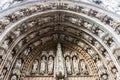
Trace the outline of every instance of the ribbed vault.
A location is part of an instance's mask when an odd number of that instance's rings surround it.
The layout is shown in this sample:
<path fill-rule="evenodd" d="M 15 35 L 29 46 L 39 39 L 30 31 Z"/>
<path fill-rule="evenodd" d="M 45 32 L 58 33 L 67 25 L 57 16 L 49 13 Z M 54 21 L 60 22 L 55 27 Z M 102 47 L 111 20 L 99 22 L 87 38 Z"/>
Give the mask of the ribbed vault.
<path fill-rule="evenodd" d="M 56 50 L 57 43 L 61 43 L 62 47 L 63 47 L 63 51 L 76 51 L 79 57 L 85 60 L 89 69 L 89 75 L 95 76 L 99 77 L 100 80 L 119 80 L 120 78 L 119 73 L 120 75 L 120 62 L 119 64 L 120 58 L 119 52 L 120 44 L 120 26 L 118 17 L 113 14 L 110 13 L 97 7 L 83 3 L 77 3 L 70 1 L 49 1 L 45 2 L 37 2 L 22 4 L 21 5 L 11 9 L 7 10 L 0 14 L 0 43 L 1 49 L 0 47 L 1 53 L 0 57 L 1 61 L 0 70 L 2 80 L 9 80 L 13 75 L 17 75 L 19 79 L 23 78 L 26 76 L 30 76 L 31 70 L 31 65 L 35 59 L 42 55 L 42 51 Z M 20 58 L 22 61 L 22 67 L 18 68 L 18 74 L 14 74 L 15 65 Z"/>

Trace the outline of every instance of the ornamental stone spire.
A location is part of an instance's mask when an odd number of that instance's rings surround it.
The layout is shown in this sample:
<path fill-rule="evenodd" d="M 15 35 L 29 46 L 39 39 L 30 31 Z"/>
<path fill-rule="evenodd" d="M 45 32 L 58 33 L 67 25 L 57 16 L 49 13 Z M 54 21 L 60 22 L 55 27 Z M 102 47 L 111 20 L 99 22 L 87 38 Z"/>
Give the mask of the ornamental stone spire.
<path fill-rule="evenodd" d="M 66 71 L 65 66 L 65 62 L 62 54 L 63 52 L 62 51 L 61 44 L 59 42 L 57 45 L 56 57 L 55 62 L 55 66 L 54 70 L 55 68 L 54 72 L 55 70 L 54 74 L 57 79 L 58 80 L 64 80 L 64 78 L 66 75 L 65 76 Z"/>

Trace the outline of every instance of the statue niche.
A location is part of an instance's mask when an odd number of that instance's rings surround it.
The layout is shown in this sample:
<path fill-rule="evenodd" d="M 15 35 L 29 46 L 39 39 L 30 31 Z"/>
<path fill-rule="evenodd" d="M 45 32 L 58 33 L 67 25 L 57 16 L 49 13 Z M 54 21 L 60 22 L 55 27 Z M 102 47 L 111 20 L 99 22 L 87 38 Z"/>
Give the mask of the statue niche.
<path fill-rule="evenodd" d="M 39 64 L 38 60 L 34 60 L 32 66 L 32 73 L 37 73 L 39 68 Z"/>
<path fill-rule="evenodd" d="M 77 56 L 75 54 L 72 58 L 72 64 L 73 68 L 72 66 L 73 75 L 78 75 L 80 73 L 79 68 L 79 60 Z"/>
<path fill-rule="evenodd" d="M 81 75 L 88 75 L 87 65 L 86 64 L 84 59 L 81 59 L 80 62 L 80 67 Z"/>
<path fill-rule="evenodd" d="M 67 74 L 70 75 L 72 74 L 72 61 L 70 56 L 70 52 L 68 51 L 67 51 L 65 53 L 65 62 Z"/>
<path fill-rule="evenodd" d="M 53 51 L 51 51 L 49 52 L 48 63 L 48 74 L 51 75 L 53 74 L 54 66 L 54 57 L 53 53 L 54 55 Z"/>
<path fill-rule="evenodd" d="M 43 50 L 40 62 L 40 74 L 42 74 L 42 75 L 46 73 L 46 71 L 47 63 L 46 65 L 47 60 L 46 53 L 48 52 L 44 51 Z"/>
<path fill-rule="evenodd" d="M 67 74 L 72 74 L 72 70 L 71 65 L 72 67 L 71 62 L 72 64 L 70 56 L 66 56 L 65 59 L 66 66 Z"/>
<path fill-rule="evenodd" d="M 60 43 L 57 44 L 57 49 L 56 51 L 52 50 L 47 51 L 49 52 L 46 51 L 42 51 L 41 55 L 38 58 L 37 56 L 35 60 L 34 58 L 32 65 L 30 66 L 32 66 L 31 73 L 33 76 L 40 77 L 38 76 L 43 77 L 53 77 L 57 80 L 65 80 L 69 77 L 74 77 L 89 76 L 89 68 L 87 66 L 86 62 L 84 58 L 81 59 L 81 58 L 77 52 L 76 51 L 72 51 L 67 49 L 66 50 L 62 50 L 62 47 Z"/>

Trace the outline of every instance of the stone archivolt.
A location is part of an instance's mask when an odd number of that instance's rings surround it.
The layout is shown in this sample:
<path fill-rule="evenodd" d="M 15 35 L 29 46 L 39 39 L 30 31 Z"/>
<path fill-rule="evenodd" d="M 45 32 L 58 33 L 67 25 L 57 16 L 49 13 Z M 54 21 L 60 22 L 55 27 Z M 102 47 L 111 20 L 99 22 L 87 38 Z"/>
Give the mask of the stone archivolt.
<path fill-rule="evenodd" d="M 70 75 L 88 75 L 86 74 L 93 75 L 99 75 L 99 79 L 104 80 L 119 80 L 120 78 L 119 74 L 120 72 L 120 63 L 119 65 L 120 59 L 119 51 L 120 45 L 120 39 L 119 41 L 120 36 L 119 23 L 119 19 L 115 16 L 103 10 L 90 5 L 85 4 L 81 3 L 77 3 L 73 4 L 73 2 L 69 1 L 64 1 L 58 2 L 60 1 L 53 2 L 55 1 L 51 1 L 47 2 L 43 2 L 43 3 L 38 2 L 33 3 L 29 3 L 26 5 L 22 5 L 22 7 L 19 6 L 16 8 L 11 9 L 0 14 L 0 47 L 1 45 L 0 52 L 0 72 L 1 74 L 0 79 L 5 80 L 11 79 L 12 80 L 17 79 L 15 80 L 20 79 L 27 75 L 34 74 L 46 75 L 43 73 L 45 73 L 47 68 L 40 70 L 40 64 L 44 64 L 44 65 L 49 64 L 49 63 L 44 61 L 50 56 L 48 53 L 47 57 L 42 58 L 44 63 L 39 63 L 42 62 L 42 61 L 40 57 L 38 59 L 38 55 L 42 56 L 42 51 L 49 51 L 51 50 L 56 51 L 55 47 L 58 42 L 63 43 L 61 44 L 65 47 L 63 48 L 69 48 L 68 51 L 72 50 L 77 52 L 78 53 L 77 57 L 80 56 L 78 61 L 79 61 L 82 66 L 81 67 L 83 71 L 79 73 L 75 69 L 69 68 L 71 66 L 66 66 L 67 68 L 67 74 Z M 65 54 L 64 57 L 66 64 L 71 64 L 66 60 L 71 58 L 71 62 L 73 62 L 77 63 L 77 61 L 73 61 L 73 57 L 71 52 L 70 51 L 71 54 Z M 51 76 L 53 72 L 47 70 L 46 76 L 50 74 Z M 90 66 L 88 71 L 84 70 L 87 69 L 85 64 L 84 63 L 84 59 L 86 64 L 87 62 L 87 67 Z M 5 13 L 9 11 L 12 11 L 8 13 Z M 66 53 L 66 50 L 62 52 Z M 51 59 L 51 65 L 52 63 L 52 57 Z M 54 54 L 55 56 L 55 51 Z"/>

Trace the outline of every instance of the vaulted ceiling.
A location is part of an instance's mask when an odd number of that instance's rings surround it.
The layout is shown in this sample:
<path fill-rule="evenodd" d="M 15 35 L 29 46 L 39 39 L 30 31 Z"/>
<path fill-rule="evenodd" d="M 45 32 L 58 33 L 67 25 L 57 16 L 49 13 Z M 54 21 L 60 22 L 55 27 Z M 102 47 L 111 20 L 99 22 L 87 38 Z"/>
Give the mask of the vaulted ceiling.
<path fill-rule="evenodd" d="M 16 6 L 4 11 L 0 14 L 0 49 L 1 53 L 0 55 L 1 63 L 0 67 L 1 79 L 4 80 L 8 80 L 11 75 L 13 74 L 13 70 L 17 59 L 22 59 L 23 65 L 23 67 L 19 70 L 21 71 L 20 75 L 27 75 L 29 72 L 29 67 L 31 62 L 39 55 L 41 55 L 42 50 L 49 50 L 53 49 L 54 50 L 58 42 L 62 43 L 63 48 L 69 50 L 77 51 L 77 53 L 85 59 L 90 67 L 92 76 L 93 75 L 99 75 L 102 80 L 102 75 L 107 74 L 109 78 L 104 80 L 119 80 L 120 78 L 119 73 L 120 75 L 120 53 L 119 55 L 120 47 L 120 30 L 119 17 L 114 14 L 104 10 L 103 9 L 86 3 L 81 3 L 83 2 L 78 3 L 73 1 L 51 1 L 41 2 L 37 1 L 35 2 L 31 2 L 23 4 Z M 102 65 L 99 65 L 96 61 L 98 58 Z M 106 70 L 106 72 L 102 74 L 102 70 Z M 98 72 L 101 71 L 101 73 Z"/>

